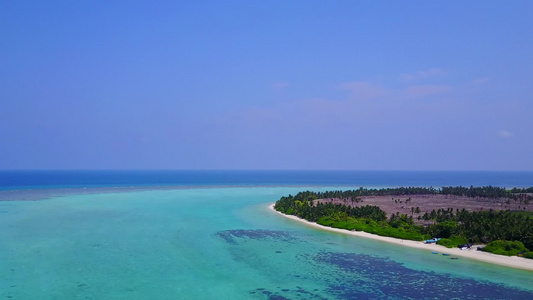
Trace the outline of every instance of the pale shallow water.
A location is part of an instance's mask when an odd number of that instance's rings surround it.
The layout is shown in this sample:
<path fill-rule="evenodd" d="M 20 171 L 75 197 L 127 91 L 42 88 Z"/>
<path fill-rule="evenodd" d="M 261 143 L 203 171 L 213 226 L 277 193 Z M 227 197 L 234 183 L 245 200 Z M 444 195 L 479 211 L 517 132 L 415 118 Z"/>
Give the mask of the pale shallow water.
<path fill-rule="evenodd" d="M 172 190 L 132 191 L 120 193 L 69 195 L 38 201 L 0 201 L 0 299 L 404 299 L 408 298 L 419 299 L 533 299 L 533 272 L 517 270 L 464 259 L 454 261 L 427 251 L 397 246 L 383 242 L 317 230 L 278 215 L 268 209 L 268 205 L 285 195 L 307 189 L 299 187 L 227 187 L 223 188 L 199 188 Z M 310 190 L 327 190 L 327 187 L 314 187 Z"/>

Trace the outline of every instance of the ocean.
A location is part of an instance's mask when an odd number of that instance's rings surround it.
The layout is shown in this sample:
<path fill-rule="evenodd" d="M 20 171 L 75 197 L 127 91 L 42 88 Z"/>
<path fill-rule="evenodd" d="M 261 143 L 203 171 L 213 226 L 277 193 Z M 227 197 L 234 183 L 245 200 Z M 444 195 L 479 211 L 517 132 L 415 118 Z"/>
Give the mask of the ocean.
<path fill-rule="evenodd" d="M 329 171 L 0 171 L 0 298 L 5 299 L 454 299 L 533 299 L 533 273 L 466 259 L 453 260 L 427 251 L 398 246 L 379 241 L 343 235 L 312 228 L 269 211 L 268 206 L 283 196 L 305 190 L 321 191 L 364 187 L 478 185 L 514 187 L 533 186 L 533 172 L 473 172 Z"/>

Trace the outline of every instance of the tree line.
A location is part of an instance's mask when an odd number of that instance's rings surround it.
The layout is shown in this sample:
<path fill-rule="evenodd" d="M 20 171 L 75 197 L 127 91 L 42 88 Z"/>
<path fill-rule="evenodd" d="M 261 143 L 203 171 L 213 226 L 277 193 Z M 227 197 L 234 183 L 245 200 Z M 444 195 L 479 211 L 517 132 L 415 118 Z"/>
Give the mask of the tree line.
<path fill-rule="evenodd" d="M 355 201 L 364 196 L 385 196 L 389 195 L 398 196 L 421 195 L 450 195 L 474 198 L 478 197 L 483 198 L 498 199 L 503 198 L 518 199 L 522 198 L 531 201 L 533 200 L 533 187 L 525 188 L 517 188 L 507 189 L 504 187 L 498 187 L 490 186 L 476 187 L 472 186 L 468 187 L 459 186 L 455 187 L 449 186 L 439 188 L 429 187 L 402 187 L 392 188 L 370 189 L 362 187 L 354 190 L 315 192 L 305 191 L 300 197 L 305 200 L 326 199 L 330 198 L 349 199 Z"/>

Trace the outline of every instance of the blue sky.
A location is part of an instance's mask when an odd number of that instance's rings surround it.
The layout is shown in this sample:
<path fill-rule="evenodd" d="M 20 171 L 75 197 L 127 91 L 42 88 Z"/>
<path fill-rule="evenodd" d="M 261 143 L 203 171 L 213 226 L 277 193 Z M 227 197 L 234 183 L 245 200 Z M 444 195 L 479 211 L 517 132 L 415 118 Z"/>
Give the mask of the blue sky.
<path fill-rule="evenodd" d="M 1 1 L 0 9 L 0 169 L 339 169 L 362 170 L 533 170 L 533 34 L 533 1 L 122 1 Z"/>

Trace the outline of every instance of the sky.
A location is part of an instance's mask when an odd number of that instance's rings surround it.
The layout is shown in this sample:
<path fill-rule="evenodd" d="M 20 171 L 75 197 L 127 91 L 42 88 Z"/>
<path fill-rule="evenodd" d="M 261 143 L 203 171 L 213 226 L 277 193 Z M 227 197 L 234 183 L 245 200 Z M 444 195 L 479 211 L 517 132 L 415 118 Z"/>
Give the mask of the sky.
<path fill-rule="evenodd" d="M 0 169 L 202 169 L 381 170 L 533 170 L 533 17 L 533 1 L 303 1 L 0 1 Z"/>

